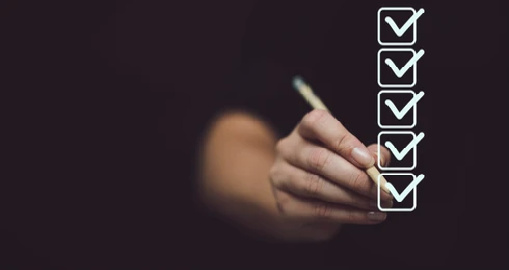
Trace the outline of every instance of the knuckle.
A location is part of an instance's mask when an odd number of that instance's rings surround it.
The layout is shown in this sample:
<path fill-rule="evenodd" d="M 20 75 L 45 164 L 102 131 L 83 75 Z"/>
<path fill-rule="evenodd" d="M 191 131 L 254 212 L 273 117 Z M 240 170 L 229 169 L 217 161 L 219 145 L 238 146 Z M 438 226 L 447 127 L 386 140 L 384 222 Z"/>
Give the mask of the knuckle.
<path fill-rule="evenodd" d="M 280 177 L 280 171 L 277 165 L 273 165 L 270 170 L 269 173 L 269 178 L 273 186 L 278 186 L 279 181 L 278 180 Z"/>
<path fill-rule="evenodd" d="M 354 190 L 362 190 L 367 188 L 365 176 L 363 172 L 359 170 L 352 173 L 352 174 L 350 178 L 351 180 L 351 185 Z"/>
<path fill-rule="evenodd" d="M 346 210 L 346 215 L 349 222 L 353 222 L 357 221 L 357 216 L 354 211 L 350 210 Z"/>
<path fill-rule="evenodd" d="M 279 153 L 283 152 L 285 150 L 287 143 L 287 138 L 282 138 L 281 140 L 280 138 L 276 144 L 276 151 Z"/>
<path fill-rule="evenodd" d="M 325 121 L 328 114 L 325 110 L 315 109 L 314 110 L 305 115 L 303 119 L 304 126 L 314 129 L 320 126 Z"/>
<path fill-rule="evenodd" d="M 345 143 L 349 141 L 352 135 L 350 133 L 346 132 L 339 135 L 334 144 L 335 147 L 337 151 L 343 151 L 349 147 L 345 144 Z"/>
<path fill-rule="evenodd" d="M 317 170 L 323 170 L 328 164 L 330 162 L 331 154 L 329 151 L 324 148 L 317 148 L 312 150 L 309 157 L 309 165 L 313 168 Z"/>
<path fill-rule="evenodd" d="M 331 216 L 331 209 L 329 205 L 325 203 L 316 203 L 314 207 L 315 216 L 319 218 L 330 218 Z"/>
<path fill-rule="evenodd" d="M 303 189 L 304 192 L 309 195 L 316 195 L 320 193 L 323 187 L 323 179 L 319 176 L 315 174 L 309 173 L 307 173 L 304 179 L 305 179 Z"/>
<path fill-rule="evenodd" d="M 280 192 L 276 192 L 276 204 L 278 211 L 282 214 L 287 214 L 288 212 L 288 205 L 290 201 L 290 197 Z"/>

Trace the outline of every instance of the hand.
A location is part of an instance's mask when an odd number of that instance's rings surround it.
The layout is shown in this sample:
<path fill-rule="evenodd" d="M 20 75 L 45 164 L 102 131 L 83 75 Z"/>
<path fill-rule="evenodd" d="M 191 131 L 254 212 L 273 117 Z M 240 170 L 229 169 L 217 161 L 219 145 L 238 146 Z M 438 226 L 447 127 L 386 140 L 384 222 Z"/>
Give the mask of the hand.
<path fill-rule="evenodd" d="M 273 191 L 282 220 L 283 230 L 287 238 L 298 240 L 321 240 L 331 238 L 339 229 L 341 224 L 349 223 L 356 224 L 378 224 L 387 218 L 385 213 L 377 211 L 377 186 L 363 170 L 375 164 L 377 144 L 366 147 L 336 119 L 324 110 L 314 110 L 303 117 L 303 118 L 290 135 L 280 140 L 276 147 L 276 159 L 270 171 L 270 178 Z M 381 191 L 382 206 L 387 207 L 392 206 L 392 195 Z M 390 161 L 390 152 L 382 146 L 381 155 L 382 164 Z"/>

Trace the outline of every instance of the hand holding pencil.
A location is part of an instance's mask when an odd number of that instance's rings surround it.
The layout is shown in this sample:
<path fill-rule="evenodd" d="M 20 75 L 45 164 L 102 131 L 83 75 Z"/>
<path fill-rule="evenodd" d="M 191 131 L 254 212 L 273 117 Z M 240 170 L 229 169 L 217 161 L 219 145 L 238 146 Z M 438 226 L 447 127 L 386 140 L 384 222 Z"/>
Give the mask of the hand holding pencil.
<path fill-rule="evenodd" d="M 299 92 L 306 101 L 315 109 L 319 109 L 324 110 L 330 112 L 318 96 L 316 96 L 310 86 L 304 83 L 304 82 L 300 76 L 295 76 L 293 82 L 294 88 Z M 379 172 L 376 168 L 374 164 L 369 167 L 367 167 L 366 172 L 374 182 L 376 185 L 379 175 L 381 179 L 381 189 L 388 193 L 390 193 L 389 189 L 385 186 L 387 182 L 383 176 L 380 176 Z M 354 154 L 356 153 L 351 153 Z"/>
<path fill-rule="evenodd" d="M 358 224 L 375 224 L 385 220 L 386 214 L 377 210 L 377 187 L 368 174 L 375 177 L 378 172 L 374 166 L 375 162 L 376 144 L 366 147 L 337 120 L 328 111 L 324 104 L 315 95 L 305 95 L 306 98 L 316 109 L 304 116 L 292 133 L 278 142 L 276 149 L 276 159 L 270 172 L 270 178 L 280 213 L 293 219 L 301 220 L 304 225 L 323 224 L 325 220 L 329 227 L 335 224 L 353 223 Z M 387 192 L 381 192 L 382 206 L 387 207 L 392 206 L 392 196 Z M 382 147 L 380 159 L 384 162 L 388 162 L 390 158 L 390 152 Z M 295 81 L 298 89 L 312 93 L 311 89 L 300 81 Z"/>

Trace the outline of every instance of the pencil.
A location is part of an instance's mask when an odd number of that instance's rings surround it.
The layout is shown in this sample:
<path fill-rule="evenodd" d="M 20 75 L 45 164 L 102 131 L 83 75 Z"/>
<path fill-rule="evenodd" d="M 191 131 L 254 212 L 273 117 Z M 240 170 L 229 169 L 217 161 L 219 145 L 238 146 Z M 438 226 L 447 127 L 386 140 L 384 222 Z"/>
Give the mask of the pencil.
<path fill-rule="evenodd" d="M 330 112 L 321 100 L 313 91 L 311 87 L 307 84 L 304 81 L 300 76 L 295 76 L 293 79 L 293 86 L 310 105 L 315 109 L 321 109 Z M 374 182 L 376 185 L 380 175 L 380 183 L 381 189 L 390 194 L 389 190 L 386 186 L 387 181 L 379 172 L 375 166 L 366 169 L 366 172 Z"/>

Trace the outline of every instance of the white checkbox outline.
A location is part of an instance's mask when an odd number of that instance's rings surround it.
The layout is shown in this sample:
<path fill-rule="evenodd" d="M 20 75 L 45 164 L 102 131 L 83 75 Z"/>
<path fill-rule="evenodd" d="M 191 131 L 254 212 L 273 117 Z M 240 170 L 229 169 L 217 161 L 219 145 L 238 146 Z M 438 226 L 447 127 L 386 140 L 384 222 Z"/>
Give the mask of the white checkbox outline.
<path fill-rule="evenodd" d="M 411 151 L 414 153 L 412 153 L 413 159 L 412 166 L 410 167 L 383 167 L 381 164 L 381 136 L 384 135 L 402 135 L 400 134 L 408 135 L 412 135 L 412 139 L 413 141 L 416 137 L 415 133 L 414 133 L 410 131 L 383 131 L 378 134 L 377 143 L 377 164 L 379 169 L 381 170 L 390 171 L 394 171 L 398 170 L 405 171 L 413 170 L 416 166 L 417 162 L 417 145 L 413 147 Z"/>
<path fill-rule="evenodd" d="M 380 33 L 381 23 L 382 22 L 381 17 L 381 12 L 386 11 L 411 11 L 412 13 L 410 17 L 414 15 L 416 12 L 416 10 L 410 7 L 383 7 L 378 10 L 377 15 L 377 39 L 379 44 L 383 46 L 406 46 L 413 45 L 416 43 L 417 39 L 417 21 L 414 22 L 412 28 L 413 26 L 413 36 L 412 41 L 408 42 L 385 42 L 381 41 Z M 385 25 L 389 26 L 383 21 Z"/>
<path fill-rule="evenodd" d="M 411 100 L 417 94 L 411 90 L 382 90 L 378 93 L 377 100 L 377 118 L 378 126 L 381 128 L 413 128 L 417 123 L 417 103 L 413 105 L 412 111 L 413 109 L 413 119 L 412 124 L 408 125 L 383 125 L 381 122 L 381 95 L 384 94 L 410 94 L 412 95 Z"/>
<path fill-rule="evenodd" d="M 380 182 L 381 184 L 381 177 L 390 176 L 409 176 L 413 177 L 411 181 L 414 181 L 416 176 L 414 174 L 410 173 L 383 173 L 378 175 L 377 182 L 377 202 L 378 208 L 380 211 L 387 212 L 410 212 L 416 209 L 417 205 L 417 187 L 416 185 L 413 189 L 413 202 L 411 207 L 409 208 L 395 208 L 397 207 L 389 208 L 383 208 L 381 205 L 381 198 L 380 193 L 381 187 Z"/>
<path fill-rule="evenodd" d="M 406 88 L 415 86 L 417 82 L 417 67 L 418 61 L 414 63 L 414 64 L 411 68 L 413 73 L 412 76 L 412 82 L 409 84 L 382 84 L 381 82 L 380 75 L 381 63 L 380 59 L 383 52 L 410 52 L 412 53 L 412 57 L 410 59 L 416 55 L 416 51 L 412 49 L 406 48 L 401 48 L 397 49 L 391 48 L 383 48 L 378 51 L 377 58 L 377 81 L 380 87 Z M 382 63 L 385 67 L 390 68 L 384 63 Z"/>

